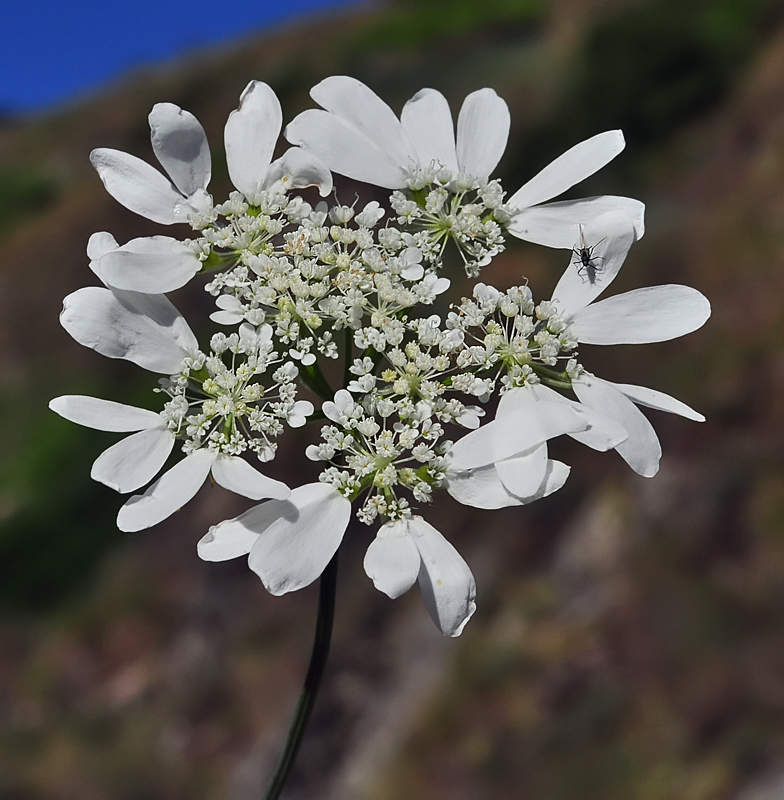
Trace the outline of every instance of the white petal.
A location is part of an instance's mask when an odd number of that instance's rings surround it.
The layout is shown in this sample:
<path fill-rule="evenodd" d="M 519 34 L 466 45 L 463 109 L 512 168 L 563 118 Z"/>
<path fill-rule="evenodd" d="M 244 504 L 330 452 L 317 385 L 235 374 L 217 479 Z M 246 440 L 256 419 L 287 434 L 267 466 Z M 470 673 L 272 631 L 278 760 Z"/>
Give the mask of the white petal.
<path fill-rule="evenodd" d="M 334 187 L 331 173 L 322 160 L 313 153 L 298 147 L 292 147 L 287 150 L 282 157 L 271 164 L 264 185 L 265 187 L 277 181 L 281 181 L 286 190 L 316 186 L 322 198 L 329 195 Z"/>
<path fill-rule="evenodd" d="M 499 477 L 507 490 L 517 497 L 529 497 L 536 493 L 545 477 L 548 461 L 546 445 L 541 445 L 522 455 L 496 462 L 495 466 Z"/>
<path fill-rule="evenodd" d="M 419 581 L 424 603 L 434 622 L 445 635 L 458 636 L 476 609 L 475 599 L 476 591 L 475 581 L 469 567 L 452 545 L 434 528 L 420 517 L 414 516 L 408 520 L 408 529 L 421 556 Z"/>
<path fill-rule="evenodd" d="M 162 294 L 184 286 L 201 268 L 201 263 L 188 243 L 163 236 L 152 236 L 133 240 L 104 254 L 95 264 L 95 271 L 104 283 L 119 289 L 155 294 Z"/>
<path fill-rule="evenodd" d="M 420 166 L 426 167 L 432 164 L 441 165 L 455 173 L 459 170 L 456 152 L 454 125 L 447 100 L 440 92 L 427 88 L 419 91 L 405 104 L 401 116 L 401 124 L 416 150 Z"/>
<path fill-rule="evenodd" d="M 130 432 L 166 426 L 158 413 L 144 409 L 94 397 L 74 395 L 56 397 L 48 403 L 50 409 L 69 421 L 97 430 L 117 432 Z"/>
<path fill-rule="evenodd" d="M 60 319 L 63 326 L 77 342 L 111 358 L 123 358 L 152 371 L 167 374 L 176 372 L 183 358 L 199 347 L 195 337 L 182 316 L 164 296 L 115 291 L 98 287 L 86 287 L 66 297 Z"/>
<path fill-rule="evenodd" d="M 418 263 L 410 264 L 400 270 L 400 276 L 405 279 L 411 281 L 418 281 L 424 276 L 424 269 L 422 265 Z"/>
<path fill-rule="evenodd" d="M 648 388 L 634 385 L 613 383 L 607 381 L 635 403 L 647 407 L 676 414 L 698 422 L 704 422 L 706 417 L 684 403 L 662 392 Z"/>
<path fill-rule="evenodd" d="M 161 224 L 172 224 L 178 222 L 185 222 L 190 209 L 185 199 L 171 182 L 156 169 L 140 159 L 122 152 L 105 148 L 100 148 L 92 151 L 90 159 L 110 195 L 127 208 L 142 216 Z"/>
<path fill-rule="evenodd" d="M 201 125 L 192 114 L 171 103 L 157 103 L 149 115 L 152 145 L 156 156 L 177 188 L 187 197 L 200 189 L 206 189 L 211 177 L 211 159 L 207 137 Z"/>
<path fill-rule="evenodd" d="M 700 292 L 693 288 L 679 285 L 665 285 L 634 290 L 595 303 L 575 314 L 570 324 L 571 331 L 579 342 L 604 345 L 619 344 L 638 344 L 665 341 L 682 336 L 699 328 L 707 321 L 711 312 L 710 303 Z"/>
<path fill-rule="evenodd" d="M 216 457 L 213 453 L 206 450 L 197 450 L 186 457 L 169 470 L 142 495 L 135 495 L 121 508 L 117 518 L 118 528 L 123 531 L 131 532 L 148 528 L 162 521 L 178 510 L 194 497 L 204 482 Z"/>
<path fill-rule="evenodd" d="M 537 402 L 546 401 L 556 401 L 569 404 L 578 409 L 586 418 L 588 426 L 584 431 L 573 432 L 568 435 L 585 445 L 599 451 L 605 451 L 614 448 L 629 436 L 621 424 L 587 406 L 576 403 L 549 387 L 540 383 L 512 390 L 503 395 L 499 403 L 496 418 L 505 418 L 511 415 L 527 413 L 527 404 L 533 400 Z"/>
<path fill-rule="evenodd" d="M 645 477 L 651 477 L 657 473 L 661 456 L 661 447 L 653 428 L 646 418 L 627 397 L 610 384 L 595 377 L 585 374 L 573 382 L 573 388 L 581 402 L 615 419 L 622 424 L 629 434 L 628 439 L 615 448 L 634 471 Z"/>
<path fill-rule="evenodd" d="M 354 78 L 346 76 L 332 76 L 323 80 L 311 89 L 310 94 L 312 98 L 328 111 L 352 125 L 392 158 L 397 164 L 406 169 L 416 165 L 416 151 L 406 134 L 400 122 L 390 107 L 367 86 Z"/>
<path fill-rule="evenodd" d="M 547 496 L 562 488 L 568 478 L 571 469 L 568 465 L 556 460 L 549 459 L 544 479 L 534 495 L 523 499 L 525 503 L 530 503 Z"/>
<path fill-rule="evenodd" d="M 286 513 L 291 512 L 292 505 L 284 501 L 271 500 L 251 508 L 236 518 L 228 520 L 210 528 L 208 532 L 198 543 L 197 550 L 200 557 L 207 561 L 222 561 L 248 554 L 261 533 Z"/>
<path fill-rule="evenodd" d="M 288 415 L 287 421 L 290 426 L 296 428 L 304 426 L 307 422 L 307 418 L 313 414 L 315 410 L 313 404 L 309 401 L 296 401 Z"/>
<path fill-rule="evenodd" d="M 239 457 L 220 454 L 212 467 L 212 475 L 218 484 L 231 491 L 252 499 L 257 500 L 270 498 L 284 500 L 290 496 L 291 491 L 284 483 L 270 478 L 257 471 L 243 459 Z"/>
<path fill-rule="evenodd" d="M 585 417 L 575 408 L 561 402 L 531 404 L 522 417 L 513 421 L 497 419 L 464 436 L 453 445 L 449 452 L 451 456 L 451 470 L 458 471 L 476 468 L 518 455 L 556 436 L 585 429 L 588 423 Z"/>
<path fill-rule="evenodd" d="M 351 502 L 329 485 L 322 483 L 311 483 L 293 490 L 288 501 L 271 501 L 280 504 L 280 516 L 259 537 L 250 551 L 249 566 L 261 579 L 266 588 L 274 595 L 279 595 L 305 587 L 319 577 L 340 545 L 351 515 Z"/>
<path fill-rule="evenodd" d="M 473 470 L 448 472 L 447 492 L 456 500 L 465 505 L 483 509 L 493 509 L 523 504 L 522 500 L 511 494 L 503 484 L 494 465 L 490 464 Z"/>
<path fill-rule="evenodd" d="M 539 384 L 532 384 L 521 387 L 513 388 L 502 395 L 500 399 L 496 413 L 495 420 L 507 420 L 511 425 L 515 425 L 515 420 L 528 413 L 534 404 L 542 402 L 562 402 L 569 403 L 570 401 L 554 390 Z"/>
<path fill-rule="evenodd" d="M 224 131 L 224 138 L 229 174 L 233 185 L 247 197 L 252 198 L 262 187 L 270 165 L 276 143 L 282 127 L 282 113 L 279 101 L 273 90 L 265 82 L 251 81 L 241 95 L 239 107 L 230 113 Z"/>
<path fill-rule="evenodd" d="M 210 319 L 219 324 L 232 325 L 241 323 L 244 319 L 244 310 L 242 305 L 238 299 L 231 295 L 222 294 L 216 300 L 216 304 L 221 310 L 210 314 Z"/>
<path fill-rule="evenodd" d="M 117 491 L 123 493 L 134 491 L 146 484 L 156 476 L 167 460 L 174 446 L 175 438 L 169 430 L 160 427 L 141 431 L 127 437 L 106 450 L 97 458 L 92 467 L 91 477 Z"/>
<path fill-rule="evenodd" d="M 624 136 L 619 129 L 598 134 L 574 146 L 553 161 L 522 187 L 508 200 L 508 204 L 522 208 L 528 208 L 556 197 L 602 168 L 625 148 Z"/>
<path fill-rule="evenodd" d="M 632 198 L 613 196 L 601 196 L 591 198 L 553 203 L 523 209 L 514 215 L 508 227 L 510 233 L 519 238 L 549 247 L 571 249 L 579 236 L 580 225 L 586 227 L 598 216 L 611 211 L 625 211 L 633 221 L 636 239 L 642 238 L 644 231 L 644 204 Z"/>
<path fill-rule="evenodd" d="M 510 115 L 506 102 L 491 89 L 485 88 L 467 95 L 458 117 L 457 136 L 457 159 L 461 172 L 486 180 L 498 163 L 506 147 L 510 126 Z"/>
<path fill-rule="evenodd" d="M 210 314 L 209 317 L 215 323 L 223 325 L 235 325 L 239 323 L 244 319 L 244 315 L 231 312 L 218 311 Z"/>
<path fill-rule="evenodd" d="M 235 521 L 231 520 L 211 528 L 197 544 L 197 550 L 199 557 L 206 561 L 217 562 L 239 557 L 243 555 L 247 555 L 258 537 L 258 534 L 240 525 L 230 524 Z"/>
<path fill-rule="evenodd" d="M 221 294 L 216 299 L 216 306 L 223 310 L 238 312 L 242 310 L 243 306 L 239 299 L 233 295 Z"/>
<path fill-rule="evenodd" d="M 322 410 L 325 416 L 332 421 L 339 423 L 346 409 L 354 406 L 354 401 L 351 393 L 344 389 L 339 389 L 335 394 L 334 401 L 326 401 L 322 403 Z"/>
<path fill-rule="evenodd" d="M 372 580 L 376 588 L 394 599 L 407 592 L 418 578 L 421 560 L 418 550 L 408 532 L 408 525 L 405 519 L 387 523 L 380 528 L 375 539 L 369 546 L 364 559 L 365 572 Z"/>
<path fill-rule="evenodd" d="M 88 241 L 87 248 L 87 254 L 91 261 L 96 261 L 108 252 L 118 248 L 119 246 L 113 235 L 107 232 L 96 232 L 91 235 Z"/>
<path fill-rule="evenodd" d="M 625 211 L 612 211 L 598 217 L 582 229 L 582 235 L 577 238 L 566 269 L 553 292 L 552 299 L 558 302 L 559 311 L 567 318 L 588 305 L 605 290 L 618 273 L 635 238 L 634 228 L 631 219 Z M 584 247 L 589 250 L 591 267 L 584 267 L 580 258 L 580 250 Z"/>
<path fill-rule="evenodd" d="M 286 128 L 284 134 L 286 139 L 293 144 L 301 146 L 313 153 L 323 161 L 330 170 L 350 178 L 390 189 L 404 188 L 409 174 L 392 156 L 385 152 L 362 132 L 348 122 L 325 111 L 310 109 L 298 115 Z"/>

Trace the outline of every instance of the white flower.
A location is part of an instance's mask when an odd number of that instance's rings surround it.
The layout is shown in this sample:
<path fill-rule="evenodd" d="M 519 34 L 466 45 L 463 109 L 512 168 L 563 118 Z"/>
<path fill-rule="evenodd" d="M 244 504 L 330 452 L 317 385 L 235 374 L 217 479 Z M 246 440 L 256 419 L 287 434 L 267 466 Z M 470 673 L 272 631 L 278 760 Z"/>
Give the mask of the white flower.
<path fill-rule="evenodd" d="M 162 468 L 171 452 L 175 439 L 162 416 L 151 411 L 97 398 L 82 396 L 62 396 L 52 400 L 48 407 L 66 419 L 93 429 L 120 432 L 138 431 L 104 451 L 93 464 L 90 477 L 122 493 L 134 491 L 150 481 Z M 255 500 L 271 497 L 285 499 L 290 491 L 286 485 L 262 475 L 241 458 L 198 449 L 169 470 L 141 496 L 133 496 L 119 511 L 117 522 L 121 531 L 136 531 L 153 526 L 170 516 L 194 496 L 210 472 L 217 483 L 227 489 Z"/>
<path fill-rule="evenodd" d="M 590 275 L 582 274 L 573 258 L 556 287 L 552 299 L 557 302 L 563 319 L 578 342 L 599 345 L 652 343 L 674 339 L 700 328 L 710 317 L 710 302 L 698 290 L 682 285 L 664 285 L 633 290 L 593 303 L 618 273 L 635 238 L 632 222 L 623 211 L 604 214 L 585 227 L 582 236 L 585 243 L 594 247 L 592 255 L 598 267 Z M 571 382 L 581 403 L 614 418 L 627 429 L 630 437 L 615 448 L 636 472 L 648 478 L 658 471 L 661 449 L 653 428 L 634 403 L 678 414 L 697 421 L 705 421 L 702 415 L 666 394 L 642 387 L 607 382 L 584 372 Z"/>
<path fill-rule="evenodd" d="M 489 509 L 530 503 L 559 489 L 568 477 L 570 467 L 548 458 L 546 441 L 556 436 L 584 431 L 590 427 L 590 418 L 582 413 L 577 404 L 565 402 L 537 402 L 524 388 L 508 392 L 502 397 L 495 420 L 462 437 L 448 450 L 447 490 L 458 502 L 480 508 Z"/>
<path fill-rule="evenodd" d="M 199 557 L 207 561 L 222 561 L 248 554 L 250 568 L 259 575 L 265 587 L 276 596 L 305 587 L 319 577 L 340 545 L 351 515 L 351 502 L 326 483 L 310 483 L 293 490 L 288 500 L 274 500 L 258 505 L 238 517 L 213 526 L 198 544 Z"/>
<path fill-rule="evenodd" d="M 349 426 L 351 421 L 362 417 L 362 407 L 356 403 L 348 390 L 344 389 L 339 389 L 334 396 L 334 401 L 325 401 L 322 405 L 322 410 L 326 418 L 343 426 Z"/>
<path fill-rule="evenodd" d="M 178 372 L 184 362 L 198 352 L 198 343 L 186 321 L 165 296 L 111 290 L 100 287 L 86 287 L 66 297 L 60 322 L 76 341 L 109 357 L 126 359 L 150 371 L 168 375 Z M 51 408 L 69 420 L 102 430 L 139 431 L 106 451 L 93 465 L 93 477 L 121 492 L 133 491 L 151 480 L 164 464 L 173 446 L 174 438 L 164 425 L 161 415 L 100 399 L 76 396 L 65 396 L 52 401 Z M 241 459 L 205 450 L 196 450 L 167 472 L 142 495 L 132 497 L 118 513 L 118 526 L 121 530 L 132 531 L 152 526 L 169 516 L 194 496 L 211 470 L 216 481 L 226 488 L 254 499 L 288 496 L 286 485 L 262 475 Z"/>
<path fill-rule="evenodd" d="M 153 150 L 168 177 L 140 159 L 120 151 L 104 148 L 94 150 L 90 157 L 108 192 L 123 205 L 138 214 L 161 224 L 187 222 L 189 217 L 200 213 L 212 204 L 206 189 L 211 177 L 211 158 L 205 132 L 194 116 L 171 103 L 159 103 L 154 106 L 149 118 Z"/>
<path fill-rule="evenodd" d="M 364 560 L 365 571 L 378 589 L 394 599 L 409 590 L 418 578 L 424 603 L 434 622 L 445 635 L 458 636 L 474 612 L 476 588 L 474 579 L 469 567 L 451 544 L 434 528 L 418 515 L 386 523 L 380 528 L 376 537 L 367 550 Z"/>
<path fill-rule="evenodd" d="M 123 358 L 151 371 L 168 375 L 176 372 L 184 359 L 198 351 L 198 342 L 184 318 L 165 296 L 113 290 L 101 287 L 85 287 L 67 296 L 60 317 L 61 324 L 77 342 L 111 358 Z"/>
<path fill-rule="evenodd" d="M 271 161 L 273 152 L 282 127 L 282 113 L 280 104 L 273 90 L 263 82 L 251 81 L 241 95 L 239 108 L 230 114 L 224 130 L 224 138 L 229 174 L 233 184 L 252 203 L 258 194 L 278 186 L 286 191 L 290 189 L 317 186 L 322 197 L 332 192 L 332 177 L 322 161 L 300 148 L 289 148 L 279 160 Z"/>
<path fill-rule="evenodd" d="M 49 403 L 49 408 L 64 418 L 81 425 L 99 430 L 117 432 L 135 432 L 103 452 L 93 464 L 91 474 L 92 478 L 122 493 L 133 491 L 148 483 L 160 471 L 173 449 L 175 438 L 161 414 L 155 412 L 102 399 L 84 396 L 67 395 L 55 398 Z"/>
<path fill-rule="evenodd" d="M 464 174 L 485 183 L 497 164 L 506 146 L 510 122 L 507 104 L 491 89 L 485 88 L 468 95 L 460 111 L 456 138 L 450 109 L 444 96 L 432 89 L 423 89 L 407 102 L 399 120 L 388 105 L 359 80 L 345 76 L 331 76 L 313 87 L 310 94 L 325 110 L 311 109 L 301 113 L 287 127 L 284 134 L 289 141 L 315 153 L 334 171 L 351 178 L 391 189 L 405 188 L 413 174 L 420 170 L 446 168 L 451 175 Z"/>
<path fill-rule="evenodd" d="M 160 294 L 183 286 L 199 271 L 202 265 L 191 243 L 159 235 L 134 239 L 120 247 L 109 233 L 102 232 L 92 235 L 87 250 L 91 260 L 90 267 L 105 285 L 119 289 L 138 291 L 154 294 Z"/>
<path fill-rule="evenodd" d="M 204 449 L 200 449 L 191 453 L 164 474 L 141 495 L 134 495 L 120 510 L 117 520 L 118 529 L 125 531 L 135 531 L 150 527 L 167 518 L 194 497 L 210 473 L 218 484 L 229 490 L 255 500 L 274 498 L 281 502 L 290 495 L 290 489 L 283 483 L 263 475 L 241 458 Z"/>
<path fill-rule="evenodd" d="M 624 211 L 632 220 L 636 237 L 641 238 L 644 232 L 644 204 L 632 198 L 613 196 L 602 196 L 543 204 L 595 173 L 622 151 L 625 146 L 624 136 L 619 129 L 598 134 L 576 145 L 557 158 L 524 185 L 507 200 L 506 207 L 514 209 L 507 225 L 509 232 L 519 238 L 554 248 L 572 248 L 579 237 L 580 227 L 590 225 L 595 218 L 609 211 Z"/>
<path fill-rule="evenodd" d="M 212 200 L 206 190 L 211 176 L 211 158 L 205 132 L 193 115 L 170 103 L 155 104 L 149 118 L 153 149 L 168 178 L 141 159 L 116 150 L 100 148 L 91 152 L 91 160 L 109 193 L 130 210 L 161 224 L 190 223 L 197 229 L 216 218 Z M 316 184 L 324 197 L 332 190 L 332 180 L 329 171 L 314 155 L 299 148 L 291 148 L 279 159 L 271 161 L 282 124 L 281 106 L 272 89 L 264 83 L 252 81 L 241 95 L 239 108 L 231 113 L 224 130 L 227 163 L 232 182 L 252 204 L 265 191 L 282 191 Z M 121 247 L 107 250 L 98 260 L 96 271 L 106 283 L 118 288 L 154 293 L 168 292 L 181 287 L 202 267 L 194 244 L 162 236 L 136 239 Z"/>
<path fill-rule="evenodd" d="M 645 477 L 652 477 L 657 473 L 662 452 L 658 438 L 650 422 L 638 409 L 635 404 L 680 415 L 694 421 L 705 422 L 705 417 L 682 402 L 662 392 L 640 386 L 612 383 L 583 372 L 573 383 L 574 390 L 581 403 L 613 418 L 620 422 L 628 432 L 628 439 L 614 448 L 635 472 Z"/>

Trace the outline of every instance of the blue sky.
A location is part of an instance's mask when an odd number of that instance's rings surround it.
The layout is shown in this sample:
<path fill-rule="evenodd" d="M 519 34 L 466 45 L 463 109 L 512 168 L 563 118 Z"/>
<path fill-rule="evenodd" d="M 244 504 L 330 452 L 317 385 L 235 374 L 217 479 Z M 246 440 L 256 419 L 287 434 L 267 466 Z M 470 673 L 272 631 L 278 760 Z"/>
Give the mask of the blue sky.
<path fill-rule="evenodd" d="M 89 91 L 139 65 L 164 61 L 198 47 L 227 41 L 318 9 L 348 5 L 358 0 L 257 0 L 234 5 L 216 0 L 192 0 L 176 2 L 169 0 L 77 0 L 53 2 L 26 0 L 6 7 L 0 27 L 0 111 L 30 111 L 43 109 Z"/>

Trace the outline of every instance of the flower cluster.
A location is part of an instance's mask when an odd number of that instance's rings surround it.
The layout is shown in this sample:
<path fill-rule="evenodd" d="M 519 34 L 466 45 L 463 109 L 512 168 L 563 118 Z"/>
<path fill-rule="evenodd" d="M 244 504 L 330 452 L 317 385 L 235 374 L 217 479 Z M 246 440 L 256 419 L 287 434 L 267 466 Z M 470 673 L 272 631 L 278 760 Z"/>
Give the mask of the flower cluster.
<path fill-rule="evenodd" d="M 443 488 L 460 503 L 488 509 L 529 503 L 562 487 L 570 467 L 548 457 L 548 440 L 565 434 L 597 450 L 615 449 L 640 475 L 655 475 L 661 453 L 657 437 L 638 405 L 702 419 L 701 415 L 660 391 L 600 379 L 585 370 L 579 344 L 646 343 L 676 338 L 700 327 L 711 313 L 707 300 L 693 288 L 676 285 L 650 287 L 599 300 L 620 269 L 632 244 L 643 234 L 643 204 L 631 198 L 608 196 L 549 202 L 614 158 L 625 146 L 620 130 L 598 134 L 567 151 L 509 197 L 493 174 L 510 133 L 508 106 L 490 88 L 474 92 L 463 102 L 455 128 L 446 99 L 427 88 L 408 101 L 399 118 L 366 85 L 339 75 L 320 82 L 310 94 L 321 107 L 300 113 L 284 130 L 291 147 L 275 161 L 271 158 L 284 122 L 276 94 L 263 82 L 250 83 L 225 125 L 225 151 L 234 192 L 217 204 L 208 191 L 212 163 L 205 133 L 193 115 L 171 104 L 157 104 L 150 115 L 152 147 L 166 175 L 134 156 L 108 149 L 94 150 L 91 159 L 109 193 L 129 209 L 160 224 L 190 226 L 191 237 L 151 236 L 119 245 L 109 233 L 94 233 L 88 245 L 89 266 L 103 285 L 81 289 L 66 297 L 61 322 L 76 341 L 108 357 L 126 359 L 160 376 L 158 391 L 166 398 L 158 412 L 80 395 L 53 399 L 51 409 L 80 425 L 131 434 L 99 455 L 91 476 L 122 493 L 135 492 L 117 515 L 122 530 L 139 530 L 164 520 L 194 496 L 208 475 L 225 488 L 262 503 L 210 528 L 197 547 L 203 560 L 223 560 L 244 555 L 270 592 L 280 594 L 306 586 L 320 575 L 340 545 L 353 511 L 362 523 L 379 527 L 365 558 L 365 570 L 378 589 L 395 598 L 419 581 L 426 607 L 443 634 L 459 635 L 475 608 L 475 583 L 469 567 L 450 543 L 417 513 Z M 454 254 L 474 279 L 503 249 L 507 235 L 566 251 L 566 268 L 550 299 L 537 300 L 526 283 L 502 289 L 477 281 L 469 298 L 455 299 L 444 319 L 429 307 L 450 288 L 448 261 Z M 299 427 L 321 421 L 321 435 L 304 454 L 322 467 L 319 480 L 293 489 L 265 474 L 288 427 Z M 211 321 L 229 331 L 213 333 L 205 349 L 166 295 L 198 277 L 215 302 Z M 390 190 L 387 206 L 373 200 L 361 207 L 315 199 L 311 187 L 330 198 L 334 173 Z M 322 366 L 338 360 L 344 368 L 343 387 L 331 385 Z M 184 456 L 157 478 L 176 446 Z M 484 419 L 496 399 L 494 419 Z"/>

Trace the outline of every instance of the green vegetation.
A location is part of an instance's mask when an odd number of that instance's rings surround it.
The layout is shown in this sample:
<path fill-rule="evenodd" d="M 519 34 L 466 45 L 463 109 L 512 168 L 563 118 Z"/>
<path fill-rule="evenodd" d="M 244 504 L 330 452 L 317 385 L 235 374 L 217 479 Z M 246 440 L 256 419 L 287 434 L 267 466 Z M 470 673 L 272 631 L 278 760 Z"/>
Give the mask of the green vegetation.
<path fill-rule="evenodd" d="M 440 38 L 476 32 L 482 30 L 488 33 L 513 34 L 540 21 L 547 8 L 547 0 L 489 0 L 483 3 L 472 0 L 431 0 L 425 5 L 414 0 L 402 0 L 387 14 L 365 32 L 362 43 L 366 45 L 385 47 L 416 47 Z"/>
<path fill-rule="evenodd" d="M 8 165 L 0 167 L 0 233 L 4 232 L 26 217 L 42 210 L 52 203 L 58 192 L 56 181 L 35 165 Z"/>
<path fill-rule="evenodd" d="M 105 435 L 70 424 L 47 411 L 28 429 L 29 435 L 21 450 L 22 454 L 5 477 L 4 485 L 14 498 L 17 507 L 0 523 L 0 563 L 7 565 L 4 578 L 0 583 L 0 609 L 34 612 L 48 611 L 88 587 L 95 569 L 109 549 L 123 540 L 114 522 L 118 497 L 114 492 L 92 481 L 89 476 L 90 454 L 97 454 Z"/>
<path fill-rule="evenodd" d="M 742 67 L 769 30 L 775 7 L 771 0 L 699 0 L 685 3 L 680 0 L 658 0 L 636 5 L 600 21 L 587 36 L 573 88 L 566 100 L 572 111 L 570 128 L 588 134 L 603 128 L 621 127 L 630 141 L 646 146 L 660 142 L 684 124 L 711 108 L 724 97 Z"/>

